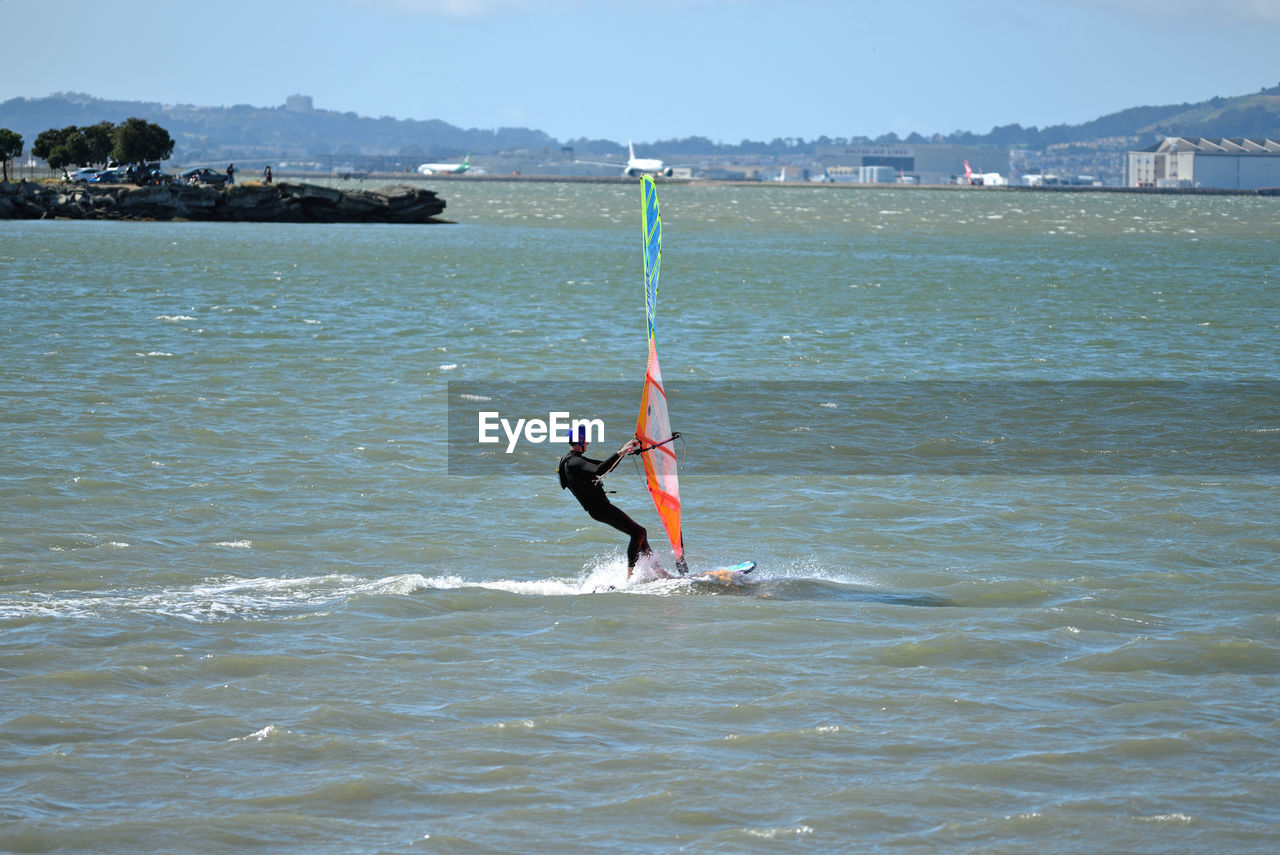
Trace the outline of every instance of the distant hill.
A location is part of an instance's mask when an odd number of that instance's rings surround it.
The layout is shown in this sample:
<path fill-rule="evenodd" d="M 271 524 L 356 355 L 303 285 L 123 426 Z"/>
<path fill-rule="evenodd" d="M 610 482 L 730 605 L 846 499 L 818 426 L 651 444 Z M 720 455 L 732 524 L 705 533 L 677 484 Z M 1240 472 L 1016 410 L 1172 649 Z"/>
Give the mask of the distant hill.
<path fill-rule="evenodd" d="M 1280 138 L 1280 85 L 1253 95 L 1213 98 L 1197 104 L 1186 103 L 1173 105 L 1133 107 L 1077 125 L 1057 125 L 1039 129 L 1035 127 L 1024 128 L 1017 124 L 994 128 L 989 134 L 981 135 L 961 132 L 941 139 L 950 142 L 1043 149 L 1053 145 L 1094 142 L 1111 138 L 1136 137 L 1143 143 L 1167 136 L 1202 137 L 1261 137 Z"/>
<path fill-rule="evenodd" d="M 116 123 L 133 116 L 157 123 L 167 129 L 175 142 L 174 159 L 185 162 L 262 158 L 299 160 L 348 155 L 400 155 L 412 160 L 442 159 L 476 151 L 540 149 L 557 144 L 543 132 L 517 128 L 501 128 L 494 130 L 463 129 L 440 120 L 424 121 L 361 117 L 356 114 L 314 109 L 308 96 L 292 96 L 287 105 L 277 107 L 164 105 L 152 102 L 108 101 L 77 93 L 59 93 L 41 99 L 15 98 L 0 104 L 0 125 L 21 133 L 29 145 L 42 130 L 70 125 L 90 125 L 104 120 Z"/>
<path fill-rule="evenodd" d="M 1260 94 L 1227 99 L 1219 97 L 1197 105 L 1193 105 L 1173 116 L 1160 118 L 1141 130 L 1158 136 L 1177 135 L 1187 137 L 1267 137 L 1280 140 L 1280 86 Z"/>
<path fill-rule="evenodd" d="M 16 98 L 0 103 L 0 125 L 21 133 L 29 145 L 42 130 L 107 121 L 115 123 L 134 116 L 163 125 L 175 140 L 174 159 L 185 163 L 264 159 L 341 161 L 344 157 L 373 156 L 402 159 L 406 163 L 457 158 L 466 153 L 543 152 L 572 147 L 578 154 L 619 155 L 626 150 L 620 142 L 580 138 L 563 144 L 540 131 L 521 128 L 463 129 L 441 120 L 401 120 L 314 109 L 310 97 L 294 96 L 279 107 L 212 107 L 104 100 L 77 93 L 60 93 L 41 98 Z M 1076 125 L 1025 128 L 1017 124 L 994 128 L 984 135 L 965 131 L 929 137 L 913 134 L 901 141 L 894 133 L 876 138 L 781 138 L 766 142 L 718 143 L 701 136 L 644 143 L 653 156 L 706 155 L 800 155 L 813 152 L 813 143 L 835 144 L 877 142 L 940 142 L 1038 150 L 1069 144 L 1114 148 L 1146 143 L 1167 135 L 1222 137 L 1280 137 L 1280 85 L 1253 95 L 1213 98 L 1197 104 L 1134 107 Z"/>

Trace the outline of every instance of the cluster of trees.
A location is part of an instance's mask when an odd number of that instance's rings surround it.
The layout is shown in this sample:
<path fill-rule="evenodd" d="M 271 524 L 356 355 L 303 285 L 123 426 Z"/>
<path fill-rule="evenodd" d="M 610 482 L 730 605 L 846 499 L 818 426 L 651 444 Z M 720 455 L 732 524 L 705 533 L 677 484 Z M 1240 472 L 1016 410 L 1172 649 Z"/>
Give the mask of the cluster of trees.
<path fill-rule="evenodd" d="M 139 164 L 170 158 L 174 148 L 174 142 L 167 130 L 158 125 L 139 118 L 130 118 L 118 124 L 102 122 L 86 127 L 73 126 L 47 130 L 39 134 L 32 146 L 32 154 L 44 160 L 54 169 L 65 169 L 69 166 L 105 165 L 110 162 Z M 0 128 L 0 165 L 3 181 L 9 180 L 9 163 L 24 152 L 24 138 L 9 128 Z"/>
<path fill-rule="evenodd" d="M 32 146 L 32 154 L 46 161 L 53 169 L 65 169 L 70 166 L 104 165 L 112 161 L 119 163 L 142 163 L 167 159 L 173 154 L 174 142 L 167 130 L 158 125 L 139 118 L 130 118 L 116 125 L 106 122 L 83 127 L 73 125 L 58 129 L 49 129 L 39 134 Z"/>

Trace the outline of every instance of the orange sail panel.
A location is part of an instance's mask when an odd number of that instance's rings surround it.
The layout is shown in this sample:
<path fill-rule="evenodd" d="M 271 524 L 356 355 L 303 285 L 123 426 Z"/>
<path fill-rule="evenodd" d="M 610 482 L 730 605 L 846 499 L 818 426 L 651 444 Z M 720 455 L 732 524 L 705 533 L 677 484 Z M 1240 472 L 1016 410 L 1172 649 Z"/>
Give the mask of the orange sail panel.
<path fill-rule="evenodd" d="M 655 340 L 650 337 L 648 361 L 636 433 L 643 450 L 641 454 L 648 489 L 668 537 L 677 561 L 683 560 L 683 551 L 680 515 L 681 511 L 676 457 Z"/>

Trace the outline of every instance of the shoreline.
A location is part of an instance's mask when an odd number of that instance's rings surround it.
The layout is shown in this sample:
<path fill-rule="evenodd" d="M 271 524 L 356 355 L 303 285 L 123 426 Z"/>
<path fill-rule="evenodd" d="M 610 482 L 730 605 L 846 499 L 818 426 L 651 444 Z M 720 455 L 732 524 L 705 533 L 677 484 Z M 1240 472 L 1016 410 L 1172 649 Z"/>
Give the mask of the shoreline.
<path fill-rule="evenodd" d="M 848 190 L 887 189 L 909 191 L 1056 193 L 1103 193 L 1159 196 L 1178 195 L 1235 196 L 1280 196 L 1280 187 L 1241 190 L 1224 188 L 1158 188 L 1080 185 L 1036 185 L 971 186 L 952 184 L 921 184 L 748 180 L 729 180 L 698 178 L 658 177 L 654 178 L 658 184 L 706 187 L 748 187 L 813 188 Z M 426 176 L 407 173 L 374 172 L 354 175 L 325 173 L 290 173 L 281 176 L 305 180 L 347 184 L 368 181 L 394 181 L 415 183 L 445 182 L 616 184 L 639 184 L 640 177 L 619 176 L 456 174 L 445 173 Z"/>

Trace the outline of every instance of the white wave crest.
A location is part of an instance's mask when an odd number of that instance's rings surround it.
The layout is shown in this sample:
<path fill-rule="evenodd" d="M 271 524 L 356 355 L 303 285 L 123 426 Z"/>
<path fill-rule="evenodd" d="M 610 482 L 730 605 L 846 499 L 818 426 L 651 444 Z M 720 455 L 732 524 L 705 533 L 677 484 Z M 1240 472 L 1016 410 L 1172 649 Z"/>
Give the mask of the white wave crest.
<path fill-rule="evenodd" d="M 269 739 L 274 735 L 282 732 L 287 734 L 291 732 L 286 730 L 282 731 L 273 724 L 265 727 L 248 735 L 240 737 L 234 737 L 228 740 L 228 742 L 236 742 L 255 741 L 260 742 Z"/>

